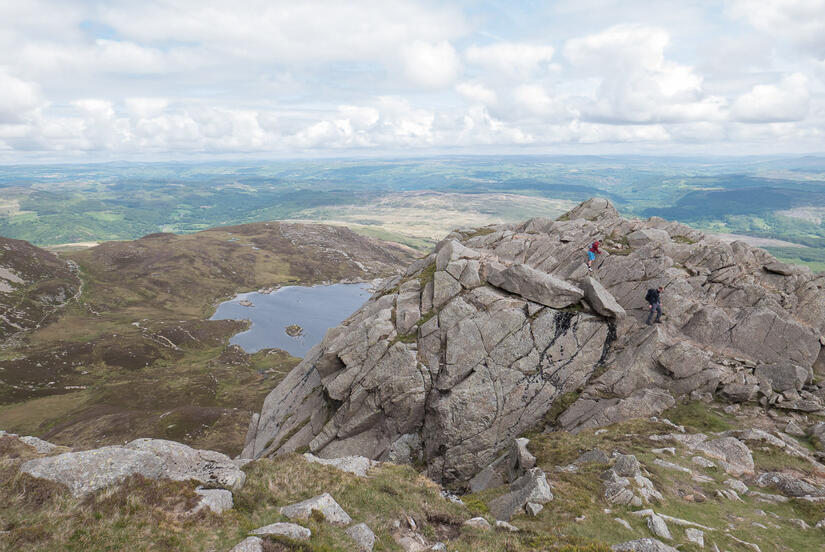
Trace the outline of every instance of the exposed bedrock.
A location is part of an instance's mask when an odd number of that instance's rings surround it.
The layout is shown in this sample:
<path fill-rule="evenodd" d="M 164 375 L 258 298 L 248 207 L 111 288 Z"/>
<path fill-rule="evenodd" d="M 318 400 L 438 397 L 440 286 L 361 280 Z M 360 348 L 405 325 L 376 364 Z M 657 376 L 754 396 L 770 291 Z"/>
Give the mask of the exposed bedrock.
<path fill-rule="evenodd" d="M 430 255 L 413 263 L 404 275 L 386 283 L 359 311 L 329 333 L 266 399 L 260 415 L 253 418 L 243 457 L 257 457 L 303 449 L 322 457 L 362 455 L 375 459 L 423 458 L 432 477 L 445 482 L 469 479 L 525 430 L 548 422 L 573 432 L 637 417 L 655 415 L 693 393 L 714 393 L 723 398 L 808 411 L 822 410 L 822 390 L 812 383 L 814 374 L 825 374 L 820 341 L 825 321 L 824 279 L 804 269 L 787 267 L 764 251 L 737 241 L 729 245 L 688 227 L 655 218 L 644 221 L 623 219 L 606 199 L 592 199 L 555 221 L 544 219 L 451 233 Z M 663 286 L 663 323 L 646 326 L 646 290 Z M 589 273 L 585 264 L 585 249 L 598 238 L 604 250 Z M 548 415 L 562 396 L 567 410 L 551 421 Z"/>

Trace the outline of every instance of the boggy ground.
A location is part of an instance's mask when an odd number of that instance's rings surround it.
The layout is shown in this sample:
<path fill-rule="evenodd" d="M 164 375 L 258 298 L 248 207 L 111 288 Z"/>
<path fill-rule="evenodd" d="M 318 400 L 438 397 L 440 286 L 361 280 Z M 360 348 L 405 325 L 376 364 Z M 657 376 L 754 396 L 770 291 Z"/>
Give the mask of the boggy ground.
<path fill-rule="evenodd" d="M 233 454 L 239 452 L 251 412 L 258 409 L 265 395 L 299 360 L 279 350 L 264 350 L 250 356 L 227 342 L 230 336 L 246 327 L 244 322 L 206 320 L 220 300 L 242 291 L 285 285 L 371 279 L 392 274 L 410 262 L 415 253 L 403 247 L 357 235 L 347 229 L 318 225 L 260 223 L 233 227 L 218 228 L 189 235 L 154 234 L 135 241 L 108 242 L 87 250 L 66 253 L 64 258 L 77 266 L 56 271 L 61 262 L 50 253 L 42 252 L 44 277 L 58 272 L 70 281 L 78 272 L 83 282 L 81 295 L 51 313 L 50 318 L 33 331 L 17 336 L 0 351 L 0 428 L 82 448 L 117 443 L 141 436 L 164 437 Z M 41 251 L 21 241 L 31 250 Z"/>
<path fill-rule="evenodd" d="M 761 551 L 815 551 L 821 546 L 824 530 L 813 526 L 825 517 L 823 504 L 792 498 L 754 483 L 759 472 L 780 470 L 811 481 L 825 474 L 815 474 L 810 463 L 763 443 L 747 442 L 753 453 L 754 473 L 733 477 L 720 468 L 701 468 L 690 459 L 697 454 L 676 441 L 662 441 L 659 435 L 721 432 L 750 426 L 751 420 L 762 426 L 773 422 L 755 411 L 730 409 L 714 403 L 691 402 L 675 407 L 658 418 L 631 420 L 599 430 L 586 430 L 574 435 L 564 432 L 530 434 L 529 448 L 546 474 L 555 496 L 535 518 L 520 512 L 511 521 L 518 533 L 500 529 L 481 530 L 462 525 L 469 517 L 484 516 L 494 525 L 487 503 L 507 490 L 504 486 L 464 496 L 460 504 L 443 497 L 441 488 L 411 467 L 384 463 L 372 469 L 366 479 L 307 461 L 297 453 L 257 460 L 243 467 L 248 477 L 244 488 L 234 493 L 235 508 L 221 514 L 189 513 L 197 501 L 194 482 L 151 481 L 137 477 L 79 500 L 70 496 L 60 485 L 18 474 L 17 469 L 25 460 L 38 456 L 32 448 L 9 436 L 0 437 L 0 550 L 205 550 L 228 551 L 255 528 L 288 519 L 278 513 L 279 507 L 328 492 L 356 522 L 364 522 L 376 533 L 375 551 L 405 551 L 394 537 L 411 519 L 415 520 L 417 533 L 429 544 L 443 541 L 449 551 L 470 552 L 529 551 L 606 552 L 616 543 L 652 536 L 644 518 L 632 513 L 645 508 L 704 526 L 705 550 L 744 552 L 756 549 L 741 542 L 758 544 Z M 559 470 L 594 448 L 610 453 L 633 454 L 664 499 L 639 507 L 611 504 L 604 498 L 604 482 L 600 475 L 609 465 L 598 462 L 579 464 L 577 471 Z M 264 550 L 331 551 L 356 549 L 344 530 L 315 517 L 300 523 L 313 531 L 310 541 L 267 540 Z M 699 552 L 703 548 L 686 540 L 685 528 L 668 521 L 673 540 L 667 542 L 683 552 Z M 740 501 L 718 495 L 716 491 L 730 489 L 729 479 L 738 479 L 756 493 L 739 493 Z M 690 474 L 657 464 L 657 460 L 683 466 L 702 477 L 698 483 Z M 794 439 L 800 447 L 811 449 L 809 438 Z M 629 529 L 615 520 L 626 520 Z"/>

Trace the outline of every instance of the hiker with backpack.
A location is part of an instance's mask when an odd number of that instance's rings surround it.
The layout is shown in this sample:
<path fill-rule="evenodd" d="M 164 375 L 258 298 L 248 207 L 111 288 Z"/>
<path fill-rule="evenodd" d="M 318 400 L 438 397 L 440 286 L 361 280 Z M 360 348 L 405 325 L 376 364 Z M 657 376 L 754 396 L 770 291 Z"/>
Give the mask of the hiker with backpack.
<path fill-rule="evenodd" d="M 598 239 L 591 244 L 591 245 L 587 252 L 587 256 L 588 258 L 587 262 L 588 270 L 592 273 L 592 264 L 595 259 L 597 254 L 601 254 L 603 252 L 599 248 L 601 243 Z"/>
<path fill-rule="evenodd" d="M 647 318 L 646 324 L 651 326 L 651 320 L 655 311 L 657 313 L 655 323 L 660 323 L 660 318 L 662 313 L 661 304 L 661 293 L 664 287 L 660 286 L 656 289 L 649 289 L 645 297 L 646 300 L 649 304 L 649 314 Z"/>

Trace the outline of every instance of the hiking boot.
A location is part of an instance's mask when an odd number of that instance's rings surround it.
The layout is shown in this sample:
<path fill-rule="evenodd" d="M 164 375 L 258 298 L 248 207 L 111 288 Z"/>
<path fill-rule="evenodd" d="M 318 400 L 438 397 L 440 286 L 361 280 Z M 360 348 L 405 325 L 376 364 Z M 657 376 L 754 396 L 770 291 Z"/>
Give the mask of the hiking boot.
<path fill-rule="evenodd" d="M 661 320 L 657 319 L 656 318 L 655 323 L 659 324 L 662 323 Z"/>

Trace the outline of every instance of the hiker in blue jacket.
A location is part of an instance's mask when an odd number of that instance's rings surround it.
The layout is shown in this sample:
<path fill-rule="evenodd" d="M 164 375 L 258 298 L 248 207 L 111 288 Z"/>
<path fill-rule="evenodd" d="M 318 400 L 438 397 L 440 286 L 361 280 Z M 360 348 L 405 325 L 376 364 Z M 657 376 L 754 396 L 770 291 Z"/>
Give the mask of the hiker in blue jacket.
<path fill-rule="evenodd" d="M 648 289 L 645 299 L 649 304 L 649 314 L 647 318 L 646 324 L 651 326 L 651 320 L 653 316 L 654 312 L 656 312 L 656 316 L 655 323 L 660 323 L 660 318 L 662 313 L 661 306 L 661 294 L 663 290 L 663 286 L 660 286 L 656 289 Z"/>

